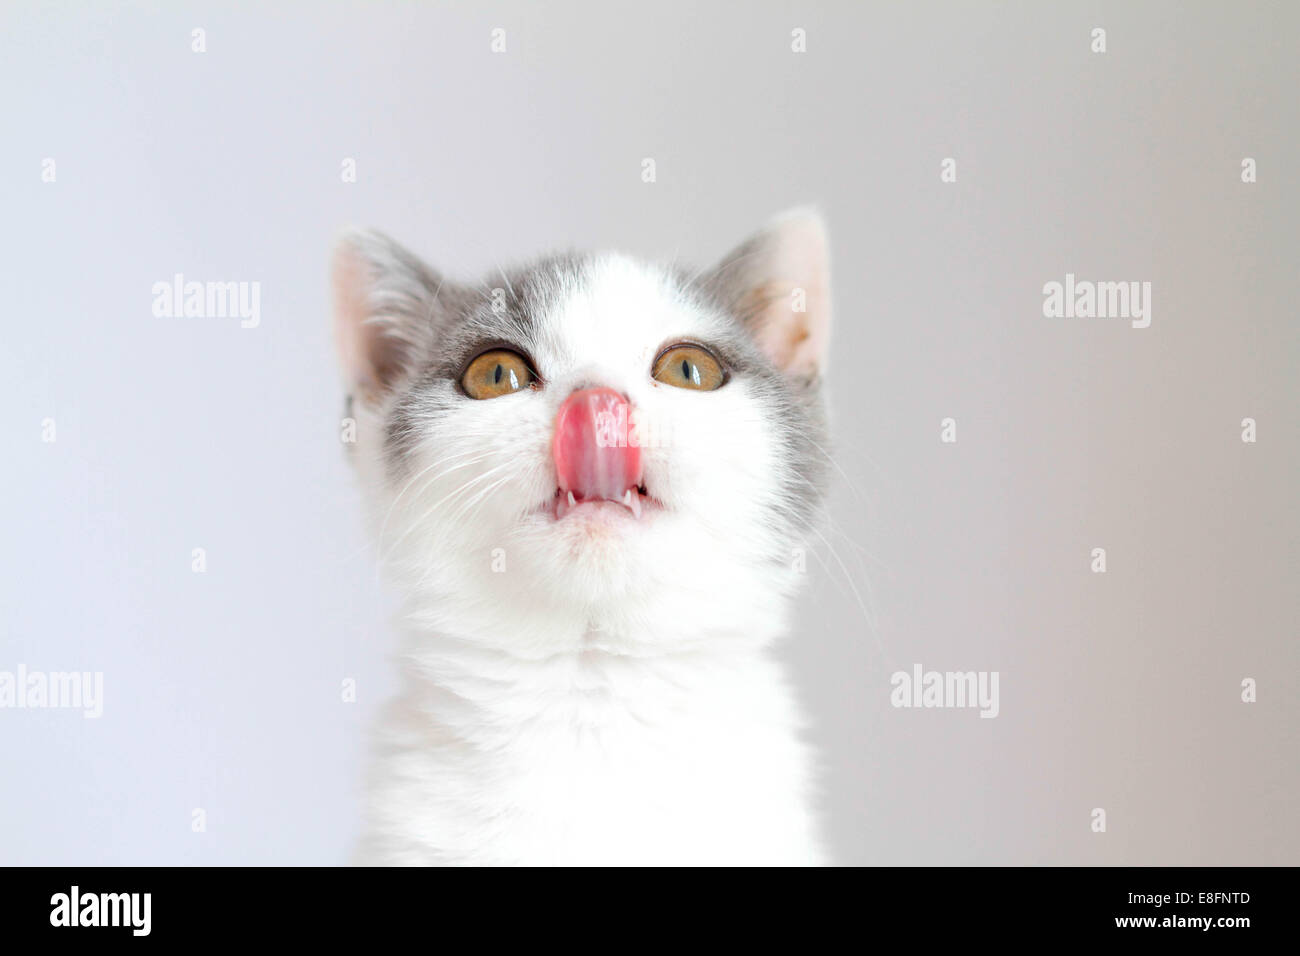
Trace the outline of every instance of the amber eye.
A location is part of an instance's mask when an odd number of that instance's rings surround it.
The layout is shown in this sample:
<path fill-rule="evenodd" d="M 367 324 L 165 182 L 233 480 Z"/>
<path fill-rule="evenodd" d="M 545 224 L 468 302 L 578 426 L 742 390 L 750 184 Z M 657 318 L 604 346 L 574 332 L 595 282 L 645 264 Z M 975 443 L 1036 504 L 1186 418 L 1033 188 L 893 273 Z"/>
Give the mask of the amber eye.
<path fill-rule="evenodd" d="M 535 377 L 524 358 L 513 351 L 499 349 L 484 353 L 473 360 L 462 375 L 461 384 L 467 394 L 474 399 L 488 399 L 498 397 L 527 388 L 535 382 Z"/>
<path fill-rule="evenodd" d="M 665 350 L 654 363 L 651 376 L 658 381 L 680 388 L 706 391 L 718 389 L 725 382 L 725 374 L 720 363 L 705 349 L 692 345 L 678 345 Z"/>

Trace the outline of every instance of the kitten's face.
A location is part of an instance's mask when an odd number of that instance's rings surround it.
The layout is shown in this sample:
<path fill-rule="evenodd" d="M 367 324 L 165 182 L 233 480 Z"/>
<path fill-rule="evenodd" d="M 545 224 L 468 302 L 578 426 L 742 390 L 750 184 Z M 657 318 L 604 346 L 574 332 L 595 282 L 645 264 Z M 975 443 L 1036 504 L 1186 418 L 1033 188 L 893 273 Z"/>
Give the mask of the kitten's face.
<path fill-rule="evenodd" d="M 816 383 L 826 329 L 808 325 L 807 296 L 824 312 L 824 290 L 798 286 L 799 277 L 763 277 L 755 290 L 752 260 L 775 257 L 771 247 L 748 248 L 699 282 L 618 256 L 550 260 L 502 278 L 497 291 L 449 288 L 400 252 L 355 245 L 365 258 L 344 261 L 338 273 L 343 352 L 358 387 L 358 455 L 380 529 L 380 550 L 404 587 L 418 597 L 453 603 L 491 628 L 531 620 L 531 635 L 489 635 L 487 639 L 548 646 L 543 619 L 616 636 L 719 634 L 767 593 L 788 591 L 803 540 L 818 505 L 825 461 Z M 347 303 L 360 304 L 360 324 L 347 327 Z"/>

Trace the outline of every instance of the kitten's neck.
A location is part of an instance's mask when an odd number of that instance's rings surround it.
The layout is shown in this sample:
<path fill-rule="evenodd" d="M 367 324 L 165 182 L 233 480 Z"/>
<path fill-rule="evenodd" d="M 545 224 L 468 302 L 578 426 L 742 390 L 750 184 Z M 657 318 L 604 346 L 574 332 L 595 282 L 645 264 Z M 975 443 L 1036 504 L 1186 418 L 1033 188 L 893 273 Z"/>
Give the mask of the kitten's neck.
<path fill-rule="evenodd" d="M 684 666 L 705 668 L 730 666 L 747 659 L 764 656 L 776 634 L 762 634 L 741 630 L 711 630 L 689 638 L 675 633 L 671 642 L 662 642 L 654 630 L 636 634 L 608 631 L 586 625 L 571 628 L 557 641 L 555 628 L 547 628 L 545 642 L 522 642 L 520 647 L 505 646 L 497 632 L 487 636 L 448 629 L 406 630 L 403 649 L 406 673 L 425 681 L 446 684 L 506 675 L 524 685 L 546 680 L 553 674 L 585 671 L 599 674 L 652 672 L 658 668 Z"/>
<path fill-rule="evenodd" d="M 779 673 L 768 652 L 768 643 L 749 632 L 711 632 L 691 641 L 676 635 L 670 646 L 658 647 L 652 636 L 613 634 L 583 627 L 548 653 L 501 648 L 498 634 L 489 639 L 442 631 L 407 632 L 403 657 L 404 699 L 434 722 L 472 725 L 476 736 L 493 727 L 513 733 L 522 727 L 537 723 L 589 725 L 621 722 L 630 716 L 653 721 L 664 715 L 710 709 L 721 693 L 734 694 L 748 682 L 761 686 L 779 682 Z"/>

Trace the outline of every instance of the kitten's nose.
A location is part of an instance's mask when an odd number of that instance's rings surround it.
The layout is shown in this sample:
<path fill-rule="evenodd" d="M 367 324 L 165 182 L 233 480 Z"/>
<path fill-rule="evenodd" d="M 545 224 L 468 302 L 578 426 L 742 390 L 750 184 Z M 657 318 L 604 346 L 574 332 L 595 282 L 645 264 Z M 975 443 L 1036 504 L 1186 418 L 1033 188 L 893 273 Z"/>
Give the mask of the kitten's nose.
<path fill-rule="evenodd" d="M 624 396 L 609 388 L 586 388 L 574 392 L 566 398 L 557 413 L 552 450 L 561 491 L 570 492 L 579 500 L 601 498 L 618 501 L 623 499 L 625 492 L 641 484 L 641 459 L 639 446 L 628 441 L 631 406 Z"/>

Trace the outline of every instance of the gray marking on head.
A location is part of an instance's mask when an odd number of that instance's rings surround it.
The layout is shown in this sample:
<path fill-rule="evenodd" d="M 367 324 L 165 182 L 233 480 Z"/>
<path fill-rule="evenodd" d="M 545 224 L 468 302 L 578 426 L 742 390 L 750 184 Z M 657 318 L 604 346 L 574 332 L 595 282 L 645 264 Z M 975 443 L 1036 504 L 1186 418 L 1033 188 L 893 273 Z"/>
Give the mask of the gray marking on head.
<path fill-rule="evenodd" d="M 390 474 L 398 477 L 406 468 L 406 461 L 420 436 L 418 421 L 466 400 L 457 383 L 466 365 L 477 354 L 493 345 L 517 350 L 532 362 L 536 362 L 538 319 L 555 309 L 567 295 L 587 281 L 590 258 L 570 254 L 550 256 L 500 274 L 506 285 L 493 288 L 485 282 L 474 288 L 458 286 L 449 294 L 445 283 L 438 308 L 439 319 L 427 352 L 388 414 L 385 448 Z"/>

